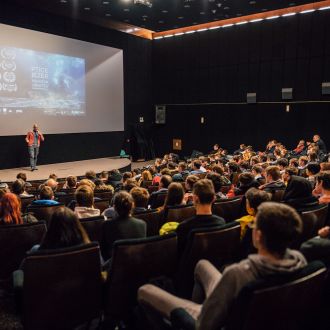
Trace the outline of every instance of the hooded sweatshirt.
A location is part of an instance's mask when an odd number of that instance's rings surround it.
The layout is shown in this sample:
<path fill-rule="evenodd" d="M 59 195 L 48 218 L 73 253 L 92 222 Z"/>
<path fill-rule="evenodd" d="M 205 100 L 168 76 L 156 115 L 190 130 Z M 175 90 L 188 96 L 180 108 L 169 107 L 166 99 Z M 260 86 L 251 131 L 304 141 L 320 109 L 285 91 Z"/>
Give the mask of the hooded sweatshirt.
<path fill-rule="evenodd" d="M 284 258 L 275 262 L 271 262 L 268 258 L 257 254 L 253 254 L 241 262 L 230 266 L 226 268 L 218 284 L 208 299 L 204 302 L 201 313 L 198 318 L 196 329 L 205 330 L 221 329 L 224 325 L 230 309 L 234 300 L 238 295 L 241 289 L 247 284 L 256 280 L 272 275 L 283 275 L 292 273 L 299 270 L 307 265 L 306 258 L 298 251 L 287 249 Z"/>

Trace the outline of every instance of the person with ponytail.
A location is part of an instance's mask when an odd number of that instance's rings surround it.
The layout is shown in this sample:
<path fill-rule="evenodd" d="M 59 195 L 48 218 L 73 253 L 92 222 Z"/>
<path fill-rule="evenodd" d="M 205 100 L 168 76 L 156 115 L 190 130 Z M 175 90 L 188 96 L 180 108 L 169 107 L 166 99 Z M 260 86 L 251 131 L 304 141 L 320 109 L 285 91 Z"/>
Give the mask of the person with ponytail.
<path fill-rule="evenodd" d="M 142 238 L 146 238 L 146 223 L 142 220 L 137 219 L 132 216 L 132 211 L 134 207 L 134 202 L 131 194 L 125 191 L 121 191 L 115 194 L 113 204 L 114 204 L 114 208 L 118 215 L 116 218 L 106 221 L 103 226 L 103 235 L 101 243 L 101 249 L 104 260 L 110 259 L 112 255 L 112 249 L 113 243 L 117 240 L 125 239 Z"/>

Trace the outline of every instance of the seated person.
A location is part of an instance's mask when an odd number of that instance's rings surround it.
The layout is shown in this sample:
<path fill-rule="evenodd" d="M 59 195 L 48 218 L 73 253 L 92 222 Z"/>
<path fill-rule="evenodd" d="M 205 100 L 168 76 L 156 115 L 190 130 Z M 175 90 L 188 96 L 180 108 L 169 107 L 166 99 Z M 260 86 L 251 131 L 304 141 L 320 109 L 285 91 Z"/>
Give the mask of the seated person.
<path fill-rule="evenodd" d="M 248 227 L 252 228 L 259 205 L 260 205 L 264 202 L 269 201 L 271 200 L 271 196 L 268 192 L 262 191 L 256 188 L 252 187 L 245 194 L 246 206 L 246 210 L 248 214 L 248 215 L 244 216 L 239 219 L 235 220 L 240 223 L 241 229 L 241 238 L 242 240 L 245 235 Z"/>
<path fill-rule="evenodd" d="M 143 186 L 143 184 L 147 181 L 152 181 L 153 178 L 151 172 L 148 170 L 144 170 L 141 174 L 141 176 L 139 180 L 138 181 L 138 186 Z"/>
<path fill-rule="evenodd" d="M 318 208 L 319 204 L 317 198 L 312 195 L 312 186 L 310 182 L 305 178 L 294 175 L 291 175 L 286 188 L 283 196 L 282 201 L 288 205 L 292 206 L 294 208 L 299 212 L 310 210 Z"/>
<path fill-rule="evenodd" d="M 171 219 L 167 219 L 168 209 L 168 208 L 172 208 L 184 206 L 185 205 L 184 198 L 184 192 L 183 188 L 181 184 L 176 182 L 173 182 L 169 185 L 168 190 L 164 204 L 161 208 L 160 217 L 165 221 L 171 221 Z"/>
<path fill-rule="evenodd" d="M 94 192 L 114 192 L 114 188 L 110 185 L 106 184 L 105 181 L 104 181 L 100 179 L 95 179 L 94 184 L 95 182 L 95 187 Z"/>
<path fill-rule="evenodd" d="M 16 179 L 22 179 L 25 183 L 25 187 L 32 187 L 31 183 L 29 182 L 27 182 L 27 177 L 26 173 L 21 172 L 17 174 Z"/>
<path fill-rule="evenodd" d="M 62 196 L 66 194 L 65 192 L 57 191 L 58 189 L 58 183 L 55 178 L 54 179 L 55 174 L 52 174 L 53 178 L 49 178 L 45 183 L 44 186 L 48 186 L 49 187 L 53 190 L 55 197 L 60 196 Z M 42 186 L 40 186 L 39 189 L 40 191 L 42 188 Z"/>
<path fill-rule="evenodd" d="M 131 188 L 132 190 L 133 188 L 138 186 L 138 185 L 137 181 L 133 178 L 128 178 L 130 179 L 127 179 L 123 185 L 122 185 L 120 190 L 126 190 L 124 191 L 130 192 Z M 118 191 L 119 191 L 119 190 L 115 190 Z"/>
<path fill-rule="evenodd" d="M 185 181 L 186 177 L 189 175 L 189 171 L 187 170 L 187 166 L 185 162 L 180 162 L 178 166 L 178 173 L 173 175 L 173 181 L 177 182 L 181 182 Z"/>
<path fill-rule="evenodd" d="M 199 228 L 219 226 L 225 224 L 225 220 L 222 218 L 212 214 L 212 205 L 215 200 L 215 193 L 213 185 L 211 181 L 207 179 L 202 179 L 195 183 L 193 187 L 193 203 L 196 209 L 196 216 L 187 219 L 180 223 L 176 230 L 178 238 L 178 249 L 179 253 L 182 253 L 185 247 L 188 236 L 191 230 Z"/>
<path fill-rule="evenodd" d="M 172 177 L 169 175 L 162 175 L 159 183 L 159 187 L 158 191 L 153 192 L 150 196 L 149 200 L 149 204 L 152 209 L 154 209 L 162 205 L 157 205 L 157 195 L 162 194 L 167 194 L 168 188 L 172 181 Z"/>
<path fill-rule="evenodd" d="M 94 193 L 92 189 L 88 186 L 84 185 L 86 186 L 79 186 L 75 193 L 75 195 L 76 205 L 74 209 L 74 213 L 79 217 L 77 218 L 87 218 L 96 216 L 100 216 L 100 210 L 94 208 Z"/>
<path fill-rule="evenodd" d="M 39 250 L 58 249 L 71 247 L 90 243 L 89 237 L 84 229 L 81 224 L 77 216 L 73 211 L 66 207 L 60 207 L 54 211 L 45 236 L 40 244 L 33 247 L 32 250 Z"/>
<path fill-rule="evenodd" d="M 17 225 L 25 223 L 30 223 L 37 222 L 37 219 L 33 216 L 29 214 L 22 216 L 21 211 L 21 206 L 20 199 L 15 194 L 11 193 L 5 193 L 2 197 L 0 201 L 0 225 Z"/>
<path fill-rule="evenodd" d="M 276 166 L 270 166 L 266 168 L 266 183 L 258 188 L 267 192 L 273 193 L 277 190 L 284 190 L 286 187 L 284 183 L 281 178 L 280 168 Z"/>
<path fill-rule="evenodd" d="M 57 205 L 60 203 L 54 199 L 54 194 L 53 190 L 49 187 L 48 186 L 44 186 L 40 191 L 38 200 L 34 200 L 31 204 L 32 205 L 49 206 L 53 205 Z"/>
<path fill-rule="evenodd" d="M 139 213 L 143 213 L 147 211 L 148 211 L 148 207 L 149 193 L 147 190 L 147 189 L 139 187 L 133 187 L 135 188 L 131 189 L 130 193 L 133 199 L 134 203 L 134 207 L 132 211 L 133 215 L 138 215 Z"/>
<path fill-rule="evenodd" d="M 313 191 L 313 195 L 317 197 L 319 197 L 319 203 L 322 204 L 329 204 L 330 202 L 330 171 L 323 171 L 325 172 L 320 172 L 316 177 L 316 185 L 314 190 Z"/>
<path fill-rule="evenodd" d="M 116 189 L 116 187 L 120 185 L 122 182 L 122 176 L 119 170 L 115 169 L 110 171 L 109 170 L 108 183 Z"/>
<path fill-rule="evenodd" d="M 66 180 L 65 184 L 63 185 L 63 189 L 71 190 L 75 190 L 77 186 L 77 177 L 72 175 L 71 175 L 67 177 Z"/>
<path fill-rule="evenodd" d="M 86 179 L 88 179 L 92 181 L 92 182 L 96 182 L 95 181 L 97 178 L 95 171 L 91 170 L 90 170 L 86 172 L 85 175 Z"/>
<path fill-rule="evenodd" d="M 215 191 L 216 200 L 215 200 L 216 202 L 222 200 L 227 199 L 227 197 L 225 194 L 221 192 L 221 189 L 223 185 L 223 179 L 221 175 L 220 174 L 213 172 L 211 172 L 206 175 L 207 180 L 208 179 L 211 180 L 212 183 Z"/>
<path fill-rule="evenodd" d="M 196 329 L 216 330 L 224 327 L 230 310 L 241 289 L 247 284 L 269 276 L 291 274 L 302 269 L 307 263 L 303 255 L 299 252 L 288 248 L 302 230 L 301 218 L 295 210 L 286 205 L 270 202 L 266 202 L 259 206 L 256 218 L 256 225 L 253 231 L 253 242 L 259 253 L 252 255 L 238 263 L 226 267 L 222 275 L 209 261 L 201 260 L 195 267 L 195 284 L 192 301 L 179 298 L 157 287 L 150 284 L 143 285 L 138 292 L 138 300 L 141 306 L 146 306 L 166 319 L 170 319 L 171 312 L 177 308 L 184 308 L 196 321 Z"/>
<path fill-rule="evenodd" d="M 132 210 L 134 206 L 134 202 L 132 197 L 129 193 L 124 191 L 120 191 L 114 195 L 114 208 L 118 215 L 115 219 L 109 220 L 104 222 L 103 227 L 103 234 L 101 244 L 101 249 L 104 260 L 108 260 L 112 255 L 112 249 L 113 243 L 117 240 L 125 239 L 142 238 L 146 238 L 146 224 L 143 220 L 137 219 L 131 216 Z"/>
<path fill-rule="evenodd" d="M 199 180 L 199 177 L 195 175 L 188 175 L 185 181 L 185 187 L 186 191 L 184 196 L 184 200 L 186 204 L 192 204 L 192 200 L 193 192 L 192 194 L 194 184 Z"/>
<path fill-rule="evenodd" d="M 106 183 L 108 182 L 108 179 L 109 175 L 108 171 L 102 171 L 99 176 L 100 179 Z"/>
<path fill-rule="evenodd" d="M 238 180 L 237 186 L 234 190 L 235 196 L 240 196 L 245 194 L 250 188 L 255 187 L 253 188 L 258 188 L 260 185 L 257 180 L 256 180 L 251 172 L 244 172 L 239 175 Z"/>
<path fill-rule="evenodd" d="M 258 165 L 254 165 L 252 168 L 251 172 L 254 176 L 255 180 L 261 185 L 265 183 L 265 179 L 263 175 L 262 176 L 263 172 L 263 168 L 262 167 Z"/>
<path fill-rule="evenodd" d="M 25 182 L 21 179 L 17 179 L 13 184 L 11 189 L 14 194 L 21 198 L 32 197 L 34 196 L 25 191 Z"/>
<path fill-rule="evenodd" d="M 321 168 L 319 164 L 315 162 L 311 162 L 310 164 L 309 162 L 306 168 L 307 179 L 311 182 L 313 188 L 314 188 L 316 183 L 316 179 L 315 176 L 320 172 Z"/>
<path fill-rule="evenodd" d="M 205 173 L 203 172 L 206 172 L 201 169 L 202 165 L 202 164 L 199 160 L 195 160 L 194 162 L 193 160 L 192 167 L 192 171 L 189 173 L 193 175 L 200 174 Z"/>

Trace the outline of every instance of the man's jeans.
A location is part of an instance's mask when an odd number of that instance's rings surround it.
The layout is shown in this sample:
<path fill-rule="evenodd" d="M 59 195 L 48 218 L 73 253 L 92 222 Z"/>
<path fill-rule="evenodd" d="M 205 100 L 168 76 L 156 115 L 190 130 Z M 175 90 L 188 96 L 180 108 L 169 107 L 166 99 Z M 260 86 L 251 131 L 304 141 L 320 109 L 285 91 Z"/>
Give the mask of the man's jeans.
<path fill-rule="evenodd" d="M 31 169 L 35 169 L 37 165 L 37 159 L 39 152 L 39 147 L 37 147 L 29 146 L 28 148 L 30 159 L 30 163 Z"/>

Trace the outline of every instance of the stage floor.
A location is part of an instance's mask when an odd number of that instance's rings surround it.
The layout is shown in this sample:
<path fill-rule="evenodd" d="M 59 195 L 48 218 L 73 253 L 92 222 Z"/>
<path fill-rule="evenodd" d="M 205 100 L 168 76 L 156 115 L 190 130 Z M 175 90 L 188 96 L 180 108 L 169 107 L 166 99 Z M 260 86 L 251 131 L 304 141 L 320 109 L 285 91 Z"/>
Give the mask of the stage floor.
<path fill-rule="evenodd" d="M 20 172 L 26 172 L 28 180 L 32 181 L 35 180 L 44 180 L 48 178 L 49 174 L 54 173 L 60 178 L 65 178 L 70 175 L 80 176 L 84 175 L 86 171 L 91 170 L 96 171 L 94 172 L 99 173 L 105 170 L 119 169 L 119 170 L 131 165 L 131 161 L 129 159 L 107 158 L 99 158 L 101 159 L 96 159 L 79 161 L 62 163 L 43 165 L 38 166 L 38 170 L 31 172 L 30 169 L 26 167 L 9 169 L 0 170 L 0 180 L 3 182 L 11 182 L 16 180 L 16 175 Z M 141 168 L 143 165 L 140 163 L 135 163 L 136 165 L 140 164 Z"/>

